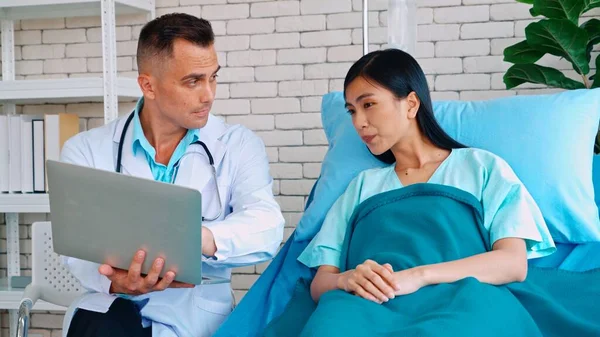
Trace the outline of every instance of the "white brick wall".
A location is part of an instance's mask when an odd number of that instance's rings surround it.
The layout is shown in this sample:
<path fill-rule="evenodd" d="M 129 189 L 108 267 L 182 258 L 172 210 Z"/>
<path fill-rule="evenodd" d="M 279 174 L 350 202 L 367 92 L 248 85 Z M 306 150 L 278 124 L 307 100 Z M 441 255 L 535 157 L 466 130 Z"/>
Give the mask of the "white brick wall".
<path fill-rule="evenodd" d="M 227 66 L 239 67 L 242 66 L 257 66 L 272 65 L 276 64 L 277 52 L 278 51 L 272 50 L 257 51 L 251 50 L 244 51 L 240 51 L 232 52 L 228 53 L 226 62 Z"/>
<path fill-rule="evenodd" d="M 487 23 L 480 23 L 466 24 L 461 27 L 461 39 L 493 38 L 506 37 L 512 37 L 514 33 L 514 22 L 489 22 Z"/>
<path fill-rule="evenodd" d="M 352 11 L 352 4 L 351 0 L 321 1 L 323 0 L 300 0 L 301 8 L 301 12 L 303 15 L 312 14 L 327 14 L 344 12 L 348 12 Z"/>
<path fill-rule="evenodd" d="M 479 22 L 489 22 L 490 14 L 489 6 L 460 6 L 458 7 L 443 7 L 434 9 L 434 22 L 439 23 L 456 23 Z"/>
<path fill-rule="evenodd" d="M 277 49 L 292 48 L 296 48 L 300 47 L 300 37 L 299 33 L 277 33 L 273 34 L 253 35 L 251 38 L 251 49 Z"/>
<path fill-rule="evenodd" d="M 174 12 L 184 12 L 210 19 L 216 35 L 216 44 L 222 69 L 213 112 L 231 123 L 241 123 L 256 131 L 265 143 L 274 179 L 273 190 L 282 208 L 286 221 L 285 240 L 289 237 L 302 214 L 305 198 L 320 172 L 321 162 L 327 150 L 327 141 L 321 125 L 320 107 L 322 95 L 333 90 L 341 90 L 344 76 L 352 63 L 362 55 L 362 0 L 157 0 L 157 15 Z M 509 65 L 503 61 L 503 49 L 523 39 L 525 27 L 534 20 L 527 11 L 528 6 L 512 0 L 417 0 L 418 43 L 415 54 L 426 74 L 434 99 L 453 99 L 474 100 L 554 91 L 534 85 L 525 85 L 515 90 L 505 90 L 502 77 Z M 100 17 L 29 20 L 15 23 L 16 73 L 19 79 L 97 76 L 102 72 Z M 138 35 L 147 18 L 143 15 L 126 15 L 117 17 L 117 48 L 119 73 L 135 76 L 135 57 Z M 77 113 L 81 118 L 82 129 L 102 126 L 102 104 L 84 102 L 62 105 L 17 107 L 25 113 L 62 112 Z M 387 44 L 387 0 L 371 0 L 369 4 L 370 36 L 370 50 L 377 50 Z M 268 263 L 236 270 L 233 281 L 236 299 L 240 300 Z M 33 331 L 44 336 L 52 337 L 60 334 L 62 316 L 36 312 L 32 318 Z M 46 220 L 46 215 L 26 215 L 21 218 L 23 274 L 30 273 L 30 225 L 33 221 Z M 6 268 L 4 218 L 0 215 L 0 276 L 5 276 Z M 544 58 L 543 63 L 568 70 L 572 69 L 567 62 Z M 3 314 L 1 336 L 7 336 L 8 316 Z M 125 113 L 133 107 L 133 103 L 120 103 L 120 113 Z"/>
<path fill-rule="evenodd" d="M 327 55 L 327 48 L 300 48 L 298 49 L 282 49 L 277 51 L 277 63 L 282 64 L 305 64 L 322 63 L 326 61 Z"/>
<path fill-rule="evenodd" d="M 300 14 L 299 3 L 298 1 L 268 1 L 270 2 L 258 3 L 253 3 L 251 10 L 251 17 L 278 17 L 298 15 Z"/>
<path fill-rule="evenodd" d="M 280 17 L 276 19 L 276 30 L 279 32 L 310 31 L 320 31 L 325 30 L 326 26 L 326 15 L 306 15 L 304 16 L 296 16 Z"/>
<path fill-rule="evenodd" d="M 232 20 L 227 22 L 227 34 L 233 35 L 244 34 L 259 34 L 270 33 L 274 32 L 275 28 L 275 18 L 267 18 L 265 19 L 252 19 Z"/>

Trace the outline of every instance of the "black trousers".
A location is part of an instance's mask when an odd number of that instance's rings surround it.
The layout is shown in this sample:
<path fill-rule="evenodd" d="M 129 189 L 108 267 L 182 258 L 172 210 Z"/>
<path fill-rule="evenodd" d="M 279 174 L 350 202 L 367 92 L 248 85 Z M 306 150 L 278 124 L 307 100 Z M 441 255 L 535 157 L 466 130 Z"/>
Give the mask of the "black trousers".
<path fill-rule="evenodd" d="M 151 337 L 151 327 L 145 328 L 142 327 L 140 311 L 134 302 L 121 298 L 117 298 L 106 313 L 101 313 L 80 309 L 77 310 L 69 326 L 67 337 Z"/>

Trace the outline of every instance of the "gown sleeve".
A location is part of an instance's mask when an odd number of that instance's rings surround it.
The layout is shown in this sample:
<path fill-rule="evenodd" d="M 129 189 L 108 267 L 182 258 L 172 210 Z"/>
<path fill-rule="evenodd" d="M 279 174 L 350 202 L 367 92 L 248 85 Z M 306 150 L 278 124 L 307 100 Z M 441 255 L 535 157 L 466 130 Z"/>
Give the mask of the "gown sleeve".
<path fill-rule="evenodd" d="M 500 158 L 496 156 L 487 169 L 487 179 L 483 185 L 482 200 L 484 211 L 484 225 L 489 231 L 491 247 L 499 240 L 506 238 L 520 238 L 526 241 L 528 258 L 538 258 L 552 254 L 556 250 L 554 242 L 540 210 L 533 198 L 508 164 Z"/>
<path fill-rule="evenodd" d="M 336 201 L 327 214 L 320 230 L 300 255 L 298 259 L 299 261 L 310 268 L 316 268 L 323 265 L 328 265 L 340 268 L 341 253 L 347 227 L 351 216 L 360 199 L 360 192 L 363 179 L 361 174 L 353 179 L 345 191 Z"/>

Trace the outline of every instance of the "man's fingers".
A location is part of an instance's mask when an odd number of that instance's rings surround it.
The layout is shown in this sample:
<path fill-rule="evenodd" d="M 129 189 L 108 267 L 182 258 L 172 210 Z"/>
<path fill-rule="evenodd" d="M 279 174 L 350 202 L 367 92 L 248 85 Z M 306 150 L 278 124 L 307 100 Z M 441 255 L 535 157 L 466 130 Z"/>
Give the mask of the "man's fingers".
<path fill-rule="evenodd" d="M 130 266 L 128 273 L 128 282 L 131 284 L 135 284 L 139 282 L 139 280 L 141 273 L 142 265 L 144 261 L 145 257 L 145 252 L 140 250 L 135 255 Z"/>
<path fill-rule="evenodd" d="M 392 264 L 387 263 L 382 266 L 389 271 L 391 273 L 395 272 L 394 271 L 392 266 L 390 265 Z"/>
<path fill-rule="evenodd" d="M 192 288 L 196 286 L 192 284 L 175 281 L 170 284 L 171 289 L 172 288 Z"/>
<path fill-rule="evenodd" d="M 103 275 L 108 277 L 110 279 L 115 273 L 114 269 L 109 265 L 105 264 L 102 264 L 98 269 L 99 273 Z"/>
<path fill-rule="evenodd" d="M 162 279 L 158 282 L 154 288 L 154 290 L 163 290 L 169 287 L 173 281 L 175 276 L 175 273 L 171 271 L 168 271 Z"/>
<path fill-rule="evenodd" d="M 156 284 L 158 282 L 159 276 L 161 272 L 164 265 L 164 260 L 161 258 L 157 258 L 154 262 L 149 272 L 146 277 L 145 276 L 144 282 L 147 288 L 153 288 Z"/>

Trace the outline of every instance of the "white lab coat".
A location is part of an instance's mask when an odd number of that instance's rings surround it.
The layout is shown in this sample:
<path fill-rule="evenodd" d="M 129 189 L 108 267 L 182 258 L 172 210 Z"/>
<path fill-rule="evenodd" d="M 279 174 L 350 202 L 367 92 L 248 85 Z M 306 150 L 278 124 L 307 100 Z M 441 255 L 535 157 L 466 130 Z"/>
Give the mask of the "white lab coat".
<path fill-rule="evenodd" d="M 217 221 L 203 223 L 214 233 L 217 248 L 216 259 L 202 259 L 204 274 L 230 278 L 232 267 L 256 264 L 273 258 L 283 238 L 284 221 L 279 205 L 274 199 L 268 161 L 263 142 L 249 130 L 239 125 L 229 126 L 219 118 L 209 114 L 207 125 L 199 131 L 199 136 L 213 155 L 222 205 L 222 215 Z M 145 325 L 151 324 L 153 337 L 202 337 L 211 335 L 232 310 L 232 297 L 230 284 L 204 285 L 189 289 L 170 289 L 141 296 L 135 299 L 149 298 L 148 302 L 141 311 Z M 126 117 L 123 117 L 107 125 L 78 134 L 66 142 L 61 153 L 62 161 L 115 172 L 117 148 Z M 214 217 L 217 213 L 215 186 L 207 157 L 199 145 L 192 145 L 187 150 L 196 152 L 183 159 L 175 183 L 200 190 L 203 196 L 202 211 L 208 217 Z M 71 272 L 91 293 L 83 296 L 71 306 L 70 311 L 81 308 L 105 313 L 116 297 L 108 294 L 110 281 L 98 272 L 98 264 L 66 257 L 64 261 Z M 122 173 L 152 179 L 151 170 L 142 150 L 134 156 L 132 150 L 132 126 L 125 135 L 122 157 Z M 68 315 L 65 319 L 65 329 L 71 319 Z"/>

